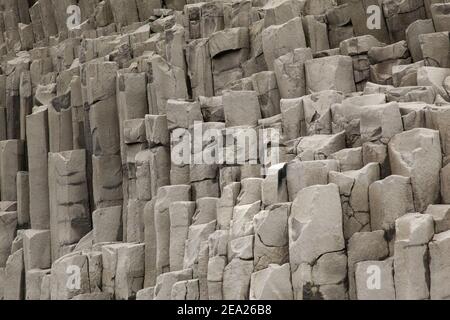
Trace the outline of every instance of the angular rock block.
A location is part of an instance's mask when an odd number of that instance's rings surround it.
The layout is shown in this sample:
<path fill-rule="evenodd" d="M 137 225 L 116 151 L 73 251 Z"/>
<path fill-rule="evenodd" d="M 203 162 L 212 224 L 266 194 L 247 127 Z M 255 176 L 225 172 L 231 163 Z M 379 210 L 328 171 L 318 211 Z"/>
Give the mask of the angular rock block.
<path fill-rule="evenodd" d="M 254 256 L 254 267 L 255 271 L 259 271 L 269 267 L 270 264 L 277 264 L 281 265 L 288 262 L 289 251 L 288 238 L 288 219 L 290 212 L 290 204 L 286 203 L 287 204 L 279 204 L 271 206 L 268 210 L 264 210 L 254 216 L 254 224 L 255 236 L 253 252 Z"/>
<path fill-rule="evenodd" d="M 209 53 L 209 48 L 208 39 L 197 39 L 189 42 L 186 48 L 186 57 L 188 69 L 188 76 L 189 76 L 193 92 L 193 97 L 196 98 L 201 96 L 210 97 L 214 95 L 213 80 L 211 61 Z"/>
<path fill-rule="evenodd" d="M 21 226 L 26 227 L 30 225 L 30 201 L 29 180 L 29 176 L 28 172 L 19 171 L 16 178 L 17 184 L 17 205 L 18 221 L 18 225 Z"/>
<path fill-rule="evenodd" d="M 169 130 L 173 130 L 179 128 L 189 129 L 196 121 L 200 122 L 203 121 L 202 112 L 201 114 L 200 106 L 198 102 L 191 102 L 179 100 L 173 100 L 171 99 L 167 101 L 166 111 L 167 113 L 167 122 Z"/>
<path fill-rule="evenodd" d="M 417 72 L 417 82 L 418 86 L 431 86 L 436 91 L 436 95 L 440 95 L 444 100 L 449 100 L 449 96 L 444 86 L 444 82 L 447 77 L 450 76 L 450 68 L 443 68 L 424 66 L 426 67 L 420 67 Z"/>
<path fill-rule="evenodd" d="M 171 300 L 199 300 L 199 282 L 198 278 L 193 280 L 186 280 L 177 282 L 172 286 Z"/>
<path fill-rule="evenodd" d="M 139 200 L 135 199 L 129 199 L 127 209 L 127 220 L 126 225 L 127 229 L 126 236 L 126 241 L 130 243 L 135 242 L 140 243 L 144 242 L 144 223 L 143 218 L 144 212 L 144 207 L 148 201 Z"/>
<path fill-rule="evenodd" d="M 345 40 L 354 37 L 355 33 L 352 25 L 351 24 L 351 6 L 348 4 L 340 4 L 342 5 L 330 7 L 325 13 L 328 23 L 328 35 L 330 46 L 330 48 L 339 48 L 340 43 Z"/>
<path fill-rule="evenodd" d="M 332 134 L 331 121 L 331 105 L 342 102 L 344 97 L 343 97 L 342 93 L 332 90 L 326 90 L 303 97 L 303 106 L 305 119 L 306 131 L 306 135 L 325 134 Z"/>
<path fill-rule="evenodd" d="M 17 211 L 11 211 L 9 212 L 0 212 L 0 267 L 5 267 L 8 258 L 11 252 L 11 246 L 15 237 L 17 224 Z"/>
<path fill-rule="evenodd" d="M 423 55 L 419 40 L 419 36 L 422 34 L 435 33 L 435 28 L 433 22 L 430 18 L 425 20 L 418 20 L 410 24 L 406 30 L 406 42 L 407 40 L 409 51 L 410 49 L 411 56 L 414 62 L 420 61 L 423 59 Z"/>
<path fill-rule="evenodd" d="M 269 118 L 276 115 L 280 113 L 280 96 L 276 76 L 274 72 L 266 71 L 253 74 L 251 78 L 254 90 L 257 92 L 259 102 L 260 102 L 261 113 L 263 118 Z"/>
<path fill-rule="evenodd" d="M 157 276 L 156 271 L 156 254 L 157 250 L 156 235 L 154 213 L 154 205 L 157 200 L 153 199 L 146 204 L 144 208 L 143 218 L 144 226 L 144 235 L 145 245 L 144 249 L 145 257 L 145 270 L 144 287 L 153 286 L 155 285 L 156 277 Z"/>
<path fill-rule="evenodd" d="M 311 47 L 312 51 L 316 53 L 321 51 L 330 50 L 329 40 L 327 26 L 326 21 L 324 16 L 318 16 L 308 15 L 304 17 L 303 16 L 302 20 L 306 41 L 309 47 Z"/>
<path fill-rule="evenodd" d="M 209 257 L 208 266 L 207 282 L 208 296 L 209 300 L 214 300 L 216 299 L 221 300 L 223 297 L 223 273 L 227 262 L 226 257 L 222 256 Z"/>
<path fill-rule="evenodd" d="M 96 208 L 104 208 L 118 205 L 122 203 L 123 195 L 123 188 L 122 181 L 123 177 L 121 156 L 117 155 L 94 156 L 92 158 L 92 179 L 94 203 Z"/>
<path fill-rule="evenodd" d="M 425 123 L 424 127 L 432 129 L 439 131 L 443 154 L 443 162 L 444 168 L 449 162 L 450 144 L 446 141 L 448 141 L 448 136 L 450 132 L 447 128 L 445 124 L 450 113 L 450 108 L 445 106 L 439 107 L 427 106 L 424 110 L 425 119 Z"/>
<path fill-rule="evenodd" d="M 41 300 L 43 282 L 45 277 L 49 277 L 51 269 L 44 270 L 36 269 L 32 269 L 27 272 L 25 276 L 25 285 L 26 287 L 25 300 Z"/>
<path fill-rule="evenodd" d="M 375 106 L 365 107 L 360 120 L 361 143 L 370 142 L 380 142 L 383 144 L 387 144 L 394 135 L 403 132 L 403 125 L 399 108 L 397 103 L 393 102 L 387 104 Z"/>
<path fill-rule="evenodd" d="M 369 59 L 372 64 L 370 67 L 370 80 L 376 83 L 386 85 L 393 84 L 393 69 L 397 66 L 411 63 L 410 54 L 408 49 L 407 42 L 403 40 L 383 47 L 374 47 L 369 50 L 368 55 Z"/>
<path fill-rule="evenodd" d="M 4 269 L 6 268 L 0 268 L 0 282 L 1 286 L 0 293 L 0 297 L 3 301 L 4 295 L 5 280 L 5 271 Z"/>
<path fill-rule="evenodd" d="M 109 97 L 114 96 L 116 92 L 116 82 L 118 67 L 117 63 L 113 62 L 94 62 L 86 65 L 86 70 L 83 70 L 81 80 L 82 85 L 83 101 L 92 105 L 102 100 L 107 101 Z"/>
<path fill-rule="evenodd" d="M 254 234 L 254 229 L 253 220 L 255 215 L 260 211 L 261 205 L 261 201 L 257 201 L 251 204 L 235 206 L 233 210 L 233 217 L 231 221 L 230 228 L 230 240 L 235 239 Z"/>
<path fill-rule="evenodd" d="M 355 275 L 357 298 L 359 300 L 396 300 L 393 274 L 393 259 L 390 258 L 383 261 L 365 261 L 356 263 Z"/>
<path fill-rule="evenodd" d="M 284 55 L 297 48 L 302 48 L 306 47 L 306 41 L 303 29 L 303 25 L 300 17 L 296 17 L 280 25 L 273 25 L 263 30 L 262 35 L 262 41 L 265 60 L 269 70 L 272 71 L 274 68 L 273 64 L 276 59 L 281 56 Z"/>
<path fill-rule="evenodd" d="M 113 96 L 107 100 L 113 100 L 117 106 L 117 120 L 111 119 L 111 122 L 118 121 L 119 125 L 115 127 L 119 130 L 122 157 L 125 157 L 123 144 L 125 139 L 124 135 L 125 131 L 124 125 L 126 120 L 141 119 L 145 117 L 149 112 L 146 84 L 146 73 L 117 73 L 116 84 L 116 98 Z M 158 112 L 157 102 L 155 101 L 151 111 Z M 108 117 L 113 117 L 113 111 L 111 111 L 111 115 Z M 117 139 L 117 135 L 116 133 L 115 139 Z M 156 77 L 159 74 L 155 74 Z"/>
<path fill-rule="evenodd" d="M 236 204 L 238 195 L 239 195 L 241 185 L 238 181 L 225 186 L 219 199 L 217 203 L 217 228 L 220 230 L 228 230 L 233 216 L 233 209 Z"/>
<path fill-rule="evenodd" d="M 92 213 L 93 229 L 93 238 L 94 243 L 111 242 L 120 241 L 122 238 L 122 206 L 116 206 L 114 207 L 101 208 L 96 210 Z"/>
<path fill-rule="evenodd" d="M 297 1 L 287 0 L 272 0 L 266 1 L 262 8 L 265 13 L 264 20 L 265 26 L 278 25 L 286 22 L 296 17 L 301 9 L 301 5 Z"/>
<path fill-rule="evenodd" d="M 146 141 L 146 133 L 145 120 L 143 119 L 131 119 L 129 120 L 125 120 L 123 126 L 124 124 L 124 141 L 126 144 L 141 143 Z"/>
<path fill-rule="evenodd" d="M 424 211 L 429 204 L 433 204 L 437 202 L 439 197 L 439 181 L 440 169 L 442 165 L 442 159 L 439 132 L 433 130 L 420 128 L 411 130 L 394 136 L 389 144 L 389 153 L 391 169 L 394 175 L 400 175 L 411 178 L 411 182 L 414 198 L 415 209 L 420 212 Z"/>
<path fill-rule="evenodd" d="M 303 102 L 302 98 L 296 98 L 291 99 L 282 99 L 280 102 L 280 106 L 282 118 L 282 123 L 283 139 L 289 141 L 297 138 L 306 135 L 306 127 L 304 113 Z"/>
<path fill-rule="evenodd" d="M 410 178 L 396 175 L 392 175 L 382 180 L 372 183 L 369 187 L 369 195 L 370 215 L 371 231 L 384 230 L 386 233 L 386 237 L 390 242 L 395 239 L 395 221 L 402 216 L 415 211 L 414 207 L 412 187 Z M 391 254 L 393 250 L 391 247 Z"/>
<path fill-rule="evenodd" d="M 156 9 L 161 8 L 161 1 L 159 0 L 136 0 L 136 3 L 139 15 L 139 19 L 140 21 L 144 21 L 151 17 L 154 13 L 155 8 Z"/>
<path fill-rule="evenodd" d="M 296 150 L 297 158 L 303 161 L 325 160 L 332 154 L 345 148 L 345 132 L 343 131 L 340 133 L 329 135 L 316 135 L 303 137 L 299 138 L 295 148 Z"/>
<path fill-rule="evenodd" d="M 306 93 L 306 84 L 305 65 L 306 61 L 314 59 L 310 48 L 298 48 L 275 59 L 273 63 L 273 69 L 275 73 L 280 93 L 280 97 L 283 99 L 290 99 L 304 96 Z"/>
<path fill-rule="evenodd" d="M 253 260 L 247 261 L 238 258 L 234 259 L 225 267 L 223 275 L 223 300 L 248 300 L 249 296 L 249 289 L 251 280 L 251 276 L 253 272 Z"/>
<path fill-rule="evenodd" d="M 13 241 L 11 245 L 11 253 L 13 253 L 17 251 L 18 250 L 23 248 L 23 235 L 25 230 L 17 230 L 17 234 Z"/>
<path fill-rule="evenodd" d="M 224 270 L 228 260 L 227 258 L 228 244 L 228 230 L 217 230 L 209 236 L 208 243 L 208 251 L 209 255 L 208 259 L 206 283 L 207 287 L 207 298 L 212 299 L 223 299 L 223 280 Z"/>
<path fill-rule="evenodd" d="M 185 250 L 183 264 L 183 269 L 192 269 L 195 276 L 200 276 L 199 272 L 200 254 L 202 242 L 207 241 L 210 234 L 211 234 L 215 231 L 216 221 L 214 220 L 210 222 L 202 224 L 194 225 L 189 226 L 188 235 L 185 245 Z"/>
<path fill-rule="evenodd" d="M 196 208 L 194 213 L 192 217 L 192 225 L 198 225 L 208 223 L 214 220 L 216 220 L 217 216 L 217 206 L 218 198 L 208 197 L 204 197 L 206 198 L 201 198 L 196 200 Z"/>
<path fill-rule="evenodd" d="M 43 30 L 46 38 L 47 37 L 52 36 L 57 34 L 58 32 L 55 15 L 52 5 L 52 1 L 50 0 L 39 1 L 40 16 L 42 21 L 46 22 L 42 24 Z"/>
<path fill-rule="evenodd" d="M 293 201 L 296 197 L 299 191 L 307 187 L 315 185 L 324 185 L 328 184 L 328 176 L 330 171 L 339 171 L 339 163 L 335 160 L 325 160 L 305 161 L 293 160 L 287 164 L 287 182 L 289 197 L 289 201 Z"/>
<path fill-rule="evenodd" d="M 185 78 L 184 71 L 178 67 L 170 65 L 166 60 L 160 56 L 155 56 L 152 60 L 152 67 L 156 94 L 158 115 L 166 114 L 166 105 L 168 99 L 186 99 L 188 96 Z"/>
<path fill-rule="evenodd" d="M 449 184 L 450 180 L 449 178 L 450 178 L 449 174 L 450 174 L 449 169 L 450 171 L 450 167 L 448 164 L 443 168 L 441 170 L 441 192 L 442 202 L 447 204 L 450 203 L 449 195 L 448 191 L 450 186 Z"/>
<path fill-rule="evenodd" d="M 6 140 L 0 142 L 0 165 L 1 181 L 1 197 L 2 201 L 17 201 L 17 190 L 16 183 L 17 173 L 23 169 L 23 157 L 24 153 L 23 146 L 23 142 L 19 140 Z"/>
<path fill-rule="evenodd" d="M 232 261 L 234 259 L 248 260 L 252 260 L 254 256 L 253 247 L 254 249 L 254 237 L 255 236 L 251 235 L 246 236 L 231 240 L 228 245 L 228 250 L 227 255 L 228 261 Z"/>
<path fill-rule="evenodd" d="M 384 15 L 381 7 L 379 7 L 379 3 L 375 0 L 366 0 L 362 1 L 348 0 L 344 0 L 343 3 L 347 3 L 351 8 L 350 12 L 353 28 L 356 35 L 361 36 L 366 35 L 370 35 L 374 37 L 380 41 L 386 43 L 390 41 L 389 36 L 388 30 L 386 24 Z M 380 16 L 376 16 L 380 19 L 375 21 L 371 20 L 367 21 L 368 16 L 373 18 L 374 17 L 369 15 L 374 13 L 373 5 L 377 6 Z M 371 23 L 380 23 L 374 28 Z M 378 13 L 378 11 L 374 12 Z"/>
<path fill-rule="evenodd" d="M 353 148 L 343 149 L 331 155 L 330 155 L 329 159 L 333 159 L 338 160 L 341 171 L 360 170 L 364 165 L 363 161 L 363 157 L 362 146 L 357 148 Z"/>
<path fill-rule="evenodd" d="M 164 274 L 159 275 L 156 281 L 156 285 L 154 291 L 154 300 L 170 300 L 172 296 L 172 289 L 174 284 L 180 281 L 191 280 L 192 278 L 192 269 L 184 269 L 184 270 L 162 273 Z"/>
<path fill-rule="evenodd" d="M 126 26 L 139 21 L 138 8 L 137 10 L 136 2 L 132 0 L 132 4 L 128 4 L 128 2 L 121 0 L 111 0 L 110 3 L 111 11 L 112 11 L 115 23 L 121 26 Z"/>
<path fill-rule="evenodd" d="M 170 181 L 170 168 L 169 170 L 171 156 L 169 148 L 165 147 L 157 147 L 149 150 L 151 151 L 149 160 L 151 183 L 151 196 L 156 197 L 159 188 L 164 186 L 169 185 Z"/>
<path fill-rule="evenodd" d="M 448 17 L 448 13 L 450 9 L 450 5 L 447 3 L 435 3 L 430 6 L 430 8 L 433 22 L 437 32 L 444 31 L 450 31 L 450 20 Z"/>
<path fill-rule="evenodd" d="M 143 288 L 144 276 L 144 244 L 117 243 L 119 244 L 103 245 L 101 254 L 103 265 L 103 271 L 101 275 L 102 291 L 110 294 L 118 300 L 126 300 L 135 298 L 137 292 Z"/>
<path fill-rule="evenodd" d="M 419 61 L 409 65 L 394 65 L 392 68 L 392 79 L 394 87 L 400 87 L 417 86 L 417 69 L 425 65 L 425 61 Z"/>
<path fill-rule="evenodd" d="M 4 300 L 23 300 L 25 295 L 24 289 L 25 283 L 25 272 L 23 254 L 23 248 L 13 253 L 9 256 L 4 270 L 5 276 L 5 281 L 3 289 L 4 291 Z"/>
<path fill-rule="evenodd" d="M 391 173 L 390 164 L 389 159 L 388 148 L 385 144 L 369 143 L 364 143 L 362 147 L 363 155 L 363 164 L 366 165 L 370 163 L 375 162 L 379 163 L 380 167 L 380 178 L 388 177 Z"/>
<path fill-rule="evenodd" d="M 433 238 L 429 244 L 430 266 L 430 299 L 434 300 L 438 300 L 447 299 L 449 292 L 449 288 L 445 285 L 447 282 L 450 263 L 448 256 L 446 253 L 450 245 L 449 240 L 450 232 L 446 231 L 441 233 L 435 234 Z"/>
<path fill-rule="evenodd" d="M 264 205 L 267 206 L 288 201 L 287 178 L 286 180 L 287 170 L 287 163 L 281 163 L 276 165 L 269 167 L 266 177 L 263 182 L 261 188 L 261 199 Z"/>
<path fill-rule="evenodd" d="M 360 262 L 372 260 L 382 260 L 387 257 L 389 254 L 388 242 L 387 244 L 384 231 L 379 230 L 379 231 L 355 233 L 349 240 L 347 245 L 348 257 L 348 269 L 349 291 L 349 295 L 350 299 L 355 300 L 359 295 L 358 288 L 358 284 L 356 276 L 357 264 Z"/>
<path fill-rule="evenodd" d="M 370 221 L 369 192 L 369 186 L 380 178 L 380 169 L 378 163 L 372 163 L 359 170 L 353 171 L 341 172 L 341 173 L 333 171 L 329 172 L 329 182 L 338 185 L 341 197 L 343 216 L 343 226 L 344 238 L 347 240 L 351 238 L 353 234 L 371 230 Z"/>
<path fill-rule="evenodd" d="M 433 238 L 434 232 L 433 223 L 433 219 L 429 214 L 410 213 L 396 220 L 396 236 L 394 256 L 394 275 L 396 298 L 401 300 L 428 299 L 430 294 L 428 281 L 429 273 L 429 255 L 428 242 Z"/>
<path fill-rule="evenodd" d="M 237 27 L 215 32 L 209 37 L 209 51 L 212 62 L 213 79 L 215 95 L 218 95 L 225 88 L 227 84 L 239 79 L 243 77 L 243 71 L 241 67 L 241 64 L 248 59 L 250 46 L 249 39 L 249 32 L 248 28 L 242 27 Z"/>
<path fill-rule="evenodd" d="M 167 115 L 146 115 L 145 118 L 146 137 L 150 148 L 152 148 L 160 145 L 164 146 L 168 146 L 170 137 L 168 129 L 167 119 Z"/>
<path fill-rule="evenodd" d="M 291 215 L 289 219 L 289 252 L 294 294 L 294 299 L 347 299 L 347 290 L 342 282 L 347 278 L 347 258 L 345 250 L 345 244 L 342 226 L 342 210 L 339 195 L 339 188 L 334 183 L 323 186 L 312 186 L 299 191 L 291 207 Z"/>
<path fill-rule="evenodd" d="M 175 186 L 167 186 L 159 188 L 154 209 L 154 216 L 156 235 L 156 242 L 157 246 L 156 257 L 156 268 L 158 275 L 167 271 L 170 270 L 170 213 L 169 208 L 171 203 L 178 201 L 189 201 L 191 188 L 187 185 L 179 185 Z"/>
<path fill-rule="evenodd" d="M 386 61 L 400 59 L 407 59 L 410 55 L 406 41 L 402 40 L 403 41 L 396 42 L 392 44 L 384 46 L 375 46 L 371 47 L 368 51 L 368 55 L 370 60 L 373 64 L 381 63 Z"/>
<path fill-rule="evenodd" d="M 257 125 L 257 121 L 262 118 L 261 112 L 261 108 L 259 102 L 256 92 L 252 91 L 226 91 L 223 96 L 223 101 L 225 118 L 226 126 L 228 127 L 243 126 L 247 125 L 251 126 L 253 125 Z"/>
<path fill-rule="evenodd" d="M 85 150 L 75 150 L 58 153 L 49 153 L 49 177 L 50 209 L 50 222 L 52 257 L 52 262 L 61 257 L 65 247 L 77 243 L 91 228 L 88 193 L 86 170 L 86 154 Z"/>
<path fill-rule="evenodd" d="M 70 108 L 65 101 L 65 97 L 55 97 L 51 102 L 51 104 L 48 108 L 49 134 L 49 146 L 50 152 L 58 152 L 67 151 L 73 149 L 73 142 L 72 119 L 72 113 Z M 58 101 L 60 99 L 63 101 Z"/>
<path fill-rule="evenodd" d="M 190 176 L 191 152 L 191 139 L 190 132 L 185 129 L 177 129 L 172 131 L 170 137 L 171 146 L 170 149 L 171 160 L 170 173 L 170 185 L 185 184 L 190 184 Z"/>
<path fill-rule="evenodd" d="M 305 61 L 305 68 L 307 89 L 307 93 L 313 93 L 325 90 L 332 90 L 341 91 L 345 93 L 355 92 L 356 90 L 353 72 L 353 63 L 351 58 L 347 56 L 335 55 L 337 56 L 326 57 Z"/>
<path fill-rule="evenodd" d="M 372 47 L 378 47 L 383 45 L 383 43 L 379 42 L 376 38 L 370 35 L 361 36 L 348 39 L 341 42 L 340 47 L 341 54 L 351 56 L 353 61 L 354 76 L 356 87 L 358 91 L 362 91 L 370 77 L 370 62 L 368 54 Z"/>
<path fill-rule="evenodd" d="M 415 103 L 400 103 L 400 111 L 402 115 L 403 126 L 406 131 L 416 128 L 425 127 L 425 113 L 427 108 L 426 104 L 419 102 Z"/>
<path fill-rule="evenodd" d="M 433 218 L 434 222 L 434 226 L 435 232 L 436 234 L 445 232 L 450 229 L 450 215 L 449 217 L 450 212 L 449 211 L 450 207 L 447 205 L 430 205 L 425 212 L 427 214 L 431 215 Z"/>
<path fill-rule="evenodd" d="M 365 111 L 364 107 L 382 104 L 386 103 L 386 95 L 383 93 L 373 93 L 375 94 L 370 94 L 359 96 L 350 97 L 343 100 L 342 104 L 336 104 L 331 107 L 332 119 L 332 131 L 334 134 L 345 130 L 345 137 L 347 145 L 353 147 L 361 147 L 361 143 L 360 120 L 364 111 Z"/>
<path fill-rule="evenodd" d="M 149 288 L 145 288 L 138 291 L 136 295 L 136 300 L 153 300 L 154 298 L 154 287 L 147 287 Z"/>
<path fill-rule="evenodd" d="M 51 266 L 51 254 L 50 245 L 51 241 L 50 234 L 50 230 L 34 230 L 30 229 L 23 232 L 23 247 L 24 265 L 26 272 L 32 269 L 49 269 Z"/>
<path fill-rule="evenodd" d="M 383 10 L 391 40 L 392 42 L 403 40 L 405 39 L 405 31 L 409 24 L 417 20 L 426 18 L 426 12 L 425 7 L 423 1 L 419 1 L 409 0 L 398 2 L 394 0 L 388 0 L 383 2 Z"/>
<path fill-rule="evenodd" d="M 250 300 L 292 300 L 293 298 L 292 286 L 290 272 L 290 267 L 288 263 L 281 265 L 271 264 L 266 268 L 260 271 L 253 273 L 251 277 L 250 294 L 249 296 Z"/>
<path fill-rule="evenodd" d="M 183 269 L 183 264 L 185 252 L 185 243 L 188 238 L 189 228 L 192 222 L 192 218 L 195 211 L 195 202 L 185 201 L 181 201 L 177 202 L 174 202 L 169 205 L 170 223 L 170 271 L 178 271 Z"/>
<path fill-rule="evenodd" d="M 225 122 L 223 107 L 223 96 L 206 97 L 200 96 L 199 101 L 201 109 L 202 114 L 205 122 Z"/>
<path fill-rule="evenodd" d="M 444 53 L 450 46 L 448 39 L 449 39 L 449 32 L 437 32 L 435 33 L 431 33 L 419 35 L 419 42 L 425 64 L 428 66 L 444 68 L 450 67 L 450 62 L 449 57 Z"/>
<path fill-rule="evenodd" d="M 87 293 L 100 292 L 102 285 L 102 266 L 104 266 L 104 262 L 102 262 L 102 254 L 99 252 L 89 252 L 85 253 L 79 252 L 76 252 L 65 255 L 53 262 L 51 272 L 50 291 L 52 300 L 68 300 L 78 295 Z"/>

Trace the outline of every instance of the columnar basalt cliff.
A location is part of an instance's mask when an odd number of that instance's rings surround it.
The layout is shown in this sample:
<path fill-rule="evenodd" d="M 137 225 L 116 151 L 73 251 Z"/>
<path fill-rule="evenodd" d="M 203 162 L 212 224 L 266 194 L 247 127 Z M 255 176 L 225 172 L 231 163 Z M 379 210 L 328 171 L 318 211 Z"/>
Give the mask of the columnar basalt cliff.
<path fill-rule="evenodd" d="M 448 299 L 450 293 L 450 2 L 431 0 L 0 0 L 0 300 L 50 300 L 63 299 L 87 300 L 330 299 Z"/>

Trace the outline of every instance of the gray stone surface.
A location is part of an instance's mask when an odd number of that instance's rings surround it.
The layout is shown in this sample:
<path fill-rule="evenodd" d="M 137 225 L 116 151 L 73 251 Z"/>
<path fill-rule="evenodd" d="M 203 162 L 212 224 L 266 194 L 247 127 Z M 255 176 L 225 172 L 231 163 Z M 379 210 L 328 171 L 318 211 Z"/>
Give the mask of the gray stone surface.
<path fill-rule="evenodd" d="M 0 11 L 0 300 L 190 300 L 341 299 L 360 300 L 448 299 L 450 294 L 449 230 L 450 226 L 450 119 L 449 0 L 253 0 L 220 1 L 178 0 L 3 0 Z M 69 5 L 78 5 L 82 20 L 76 19 L 67 11 Z"/>

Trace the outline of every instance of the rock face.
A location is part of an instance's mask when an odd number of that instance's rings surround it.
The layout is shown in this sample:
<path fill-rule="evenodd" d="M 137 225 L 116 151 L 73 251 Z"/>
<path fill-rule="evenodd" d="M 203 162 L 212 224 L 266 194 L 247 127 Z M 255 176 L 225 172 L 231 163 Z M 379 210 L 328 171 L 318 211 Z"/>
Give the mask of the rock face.
<path fill-rule="evenodd" d="M 396 220 L 396 236 L 394 258 L 394 276 L 396 295 L 396 299 L 428 299 L 430 295 L 429 287 L 430 265 L 430 258 L 428 243 L 434 236 L 433 219 L 429 214 L 410 213 Z M 395 271 L 402 270 L 402 272 Z"/>
<path fill-rule="evenodd" d="M 429 204 L 433 204 L 439 201 L 440 177 L 440 170 L 442 166 L 442 159 L 440 139 L 438 131 L 428 129 L 418 128 L 396 135 L 389 144 L 389 155 L 392 173 L 395 175 L 400 175 L 411 178 L 415 209 L 421 212 L 425 210 Z"/>
<path fill-rule="evenodd" d="M 368 195 L 369 197 L 369 186 L 377 180 L 379 179 L 379 165 L 376 163 L 372 163 L 359 170 L 343 172 L 339 172 L 331 171 L 329 174 L 329 182 L 338 185 L 340 193 L 343 213 L 343 222 L 344 236 L 346 240 L 350 239 L 355 232 L 370 231 L 370 212 Z"/>
<path fill-rule="evenodd" d="M 450 297 L 450 62 L 450 3 L 443 0 L 242 0 L 225 1 L 169 0 L 5 0 L 0 1 L 0 300 L 174 300 L 367 299 L 371 300 L 446 299 Z"/>
<path fill-rule="evenodd" d="M 306 61 L 305 68 L 307 83 L 307 93 L 313 93 L 325 90 L 334 90 L 341 91 L 345 93 L 355 92 L 356 90 L 353 72 L 353 64 L 352 59 L 348 56 L 334 55 L 334 56 L 315 59 Z"/>
<path fill-rule="evenodd" d="M 294 292 L 294 299 L 347 299 L 347 291 L 343 283 L 347 277 L 347 259 L 342 224 L 343 217 L 338 187 L 335 183 L 322 186 L 311 186 L 300 191 L 293 202 L 289 222 L 289 252 Z M 307 245 L 315 242 L 314 246 Z"/>

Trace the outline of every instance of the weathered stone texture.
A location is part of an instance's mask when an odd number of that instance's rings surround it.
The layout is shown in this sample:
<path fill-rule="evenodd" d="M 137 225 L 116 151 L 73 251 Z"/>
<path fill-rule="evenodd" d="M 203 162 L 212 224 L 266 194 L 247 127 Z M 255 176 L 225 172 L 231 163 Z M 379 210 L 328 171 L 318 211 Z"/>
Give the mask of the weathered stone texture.
<path fill-rule="evenodd" d="M 1 0 L 0 11 L 0 300 L 265 300 L 269 299 L 340 300 L 448 299 L 450 295 L 450 106 L 450 1 L 446 0 L 71 0 Z"/>

